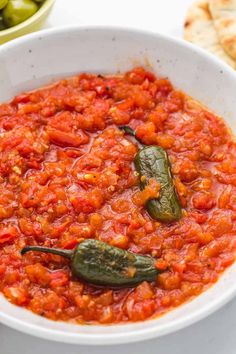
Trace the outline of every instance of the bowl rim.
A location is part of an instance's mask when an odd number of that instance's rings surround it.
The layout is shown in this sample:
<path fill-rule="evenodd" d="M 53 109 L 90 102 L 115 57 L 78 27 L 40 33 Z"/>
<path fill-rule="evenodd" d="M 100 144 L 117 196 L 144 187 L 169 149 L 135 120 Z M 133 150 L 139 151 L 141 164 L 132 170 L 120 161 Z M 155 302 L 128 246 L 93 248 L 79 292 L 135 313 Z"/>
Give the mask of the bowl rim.
<path fill-rule="evenodd" d="M 0 322 L 16 330 L 42 338 L 55 341 L 74 344 L 93 345 L 109 345 L 131 343 L 156 338 L 175 332 L 188 326 L 208 316 L 220 308 L 232 299 L 236 294 L 236 283 L 230 288 L 225 290 L 220 297 L 215 298 L 214 301 L 210 302 L 198 309 L 198 311 L 185 316 L 184 323 L 179 317 L 170 323 L 164 324 L 162 329 L 157 332 L 154 324 L 151 328 L 135 328 L 136 323 L 132 323 L 133 329 L 126 332 L 120 333 L 111 333 L 104 335 L 100 333 L 92 333 L 68 332 L 58 329 L 45 328 L 41 325 L 35 324 L 31 324 L 25 320 L 17 319 L 11 315 L 5 314 L 0 311 Z M 114 31 L 136 35 L 145 35 L 175 43 L 181 47 L 187 48 L 195 54 L 199 55 L 207 60 L 215 63 L 219 68 L 233 77 L 236 83 L 236 72 L 230 67 L 212 54 L 198 47 L 179 38 L 146 30 L 141 30 L 136 28 L 113 26 L 93 26 L 72 25 L 61 27 L 48 29 L 26 35 L 11 41 L 0 46 L 0 56 L 10 49 L 32 40 L 49 36 L 58 35 L 66 32 L 68 33 L 76 31 L 98 31 L 103 32 Z M 159 319 L 158 318 L 149 320 L 153 323 Z M 106 326 L 92 326 L 94 329 Z M 117 325 L 118 326 L 127 326 L 125 324 Z M 227 270 L 220 276 L 223 277 Z M 209 291 L 207 289 L 203 294 Z"/>
<path fill-rule="evenodd" d="M 1 30 L 0 33 L 0 38 L 14 33 L 27 27 L 35 22 L 37 22 L 40 17 L 44 15 L 51 7 L 55 2 L 57 0 L 45 0 L 40 7 L 37 12 L 24 21 L 15 26 Z"/>

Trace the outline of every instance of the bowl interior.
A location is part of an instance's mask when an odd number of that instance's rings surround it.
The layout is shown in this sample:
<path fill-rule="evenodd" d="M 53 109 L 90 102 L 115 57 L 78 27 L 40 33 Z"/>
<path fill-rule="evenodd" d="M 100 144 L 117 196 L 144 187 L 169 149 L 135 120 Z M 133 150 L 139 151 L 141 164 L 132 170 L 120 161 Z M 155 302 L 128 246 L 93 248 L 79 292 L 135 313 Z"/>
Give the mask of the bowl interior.
<path fill-rule="evenodd" d="M 169 78 L 174 85 L 208 106 L 212 110 L 225 118 L 232 130 L 236 132 L 236 107 L 235 103 L 236 81 L 236 74 L 229 68 L 210 55 L 184 42 L 159 35 L 136 31 L 111 28 L 85 28 L 74 27 L 40 32 L 16 40 L 5 45 L 0 48 L 0 102 L 8 100 L 17 94 L 23 91 L 36 88 L 49 83 L 56 79 L 72 75 L 80 72 L 113 73 L 126 70 L 137 65 L 148 67 L 158 75 Z M 142 323 L 111 326 L 75 326 L 67 323 L 53 322 L 35 315 L 30 312 L 12 305 L 0 295 L 0 320 L 10 326 L 28 333 L 50 339 L 72 343 L 91 344 L 110 344 L 130 342 L 160 336 L 182 328 L 202 318 L 217 309 L 232 297 L 236 292 L 236 264 L 234 264 L 213 287 L 199 297 L 159 318 Z"/>

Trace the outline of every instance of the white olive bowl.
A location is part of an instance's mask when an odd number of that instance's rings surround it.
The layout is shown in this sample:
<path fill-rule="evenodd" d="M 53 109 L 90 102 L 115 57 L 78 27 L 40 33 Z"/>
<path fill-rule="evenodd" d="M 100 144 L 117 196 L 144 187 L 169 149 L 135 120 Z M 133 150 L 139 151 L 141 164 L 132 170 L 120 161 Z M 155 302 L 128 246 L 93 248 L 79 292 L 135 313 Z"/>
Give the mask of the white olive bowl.
<path fill-rule="evenodd" d="M 222 116 L 235 133 L 236 129 L 236 73 L 217 59 L 204 51 L 193 46 L 184 41 L 157 34 L 134 30 L 108 27 L 68 27 L 60 29 L 53 29 L 31 34 L 8 43 L 0 47 L 0 102 L 3 102 L 24 91 L 37 88 L 54 80 L 82 72 L 107 73 L 114 73 L 127 70 L 137 65 L 149 66 L 159 76 L 168 77 L 175 86 L 206 105 L 212 110 Z M 223 274 L 218 282 L 208 290 L 191 301 L 177 308 L 158 318 L 139 323 L 103 326 L 85 326 L 47 320 L 24 309 L 11 304 L 0 294 L 0 321 L 4 324 L 23 332 L 47 339 L 70 343 L 98 345 L 125 343 L 139 341 L 165 335 L 183 328 L 205 317 L 225 304 L 236 294 L 236 262 Z"/>

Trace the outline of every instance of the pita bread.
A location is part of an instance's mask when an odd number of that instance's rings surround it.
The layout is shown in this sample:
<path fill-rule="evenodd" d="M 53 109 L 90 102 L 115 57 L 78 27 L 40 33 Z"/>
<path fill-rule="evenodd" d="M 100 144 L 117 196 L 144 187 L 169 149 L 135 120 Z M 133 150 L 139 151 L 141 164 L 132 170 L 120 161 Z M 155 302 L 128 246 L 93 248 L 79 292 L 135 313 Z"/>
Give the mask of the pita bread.
<path fill-rule="evenodd" d="M 209 0 L 209 6 L 214 23 L 215 27 L 217 31 L 220 42 L 226 52 L 236 61 L 236 0 Z"/>
<path fill-rule="evenodd" d="M 184 27 L 184 38 L 189 41 L 207 50 L 216 55 L 236 70 L 236 63 L 224 50 L 220 44 L 219 41 L 216 30 L 214 26 L 210 11 L 209 10 L 208 2 L 205 0 L 198 0 L 188 10 Z"/>

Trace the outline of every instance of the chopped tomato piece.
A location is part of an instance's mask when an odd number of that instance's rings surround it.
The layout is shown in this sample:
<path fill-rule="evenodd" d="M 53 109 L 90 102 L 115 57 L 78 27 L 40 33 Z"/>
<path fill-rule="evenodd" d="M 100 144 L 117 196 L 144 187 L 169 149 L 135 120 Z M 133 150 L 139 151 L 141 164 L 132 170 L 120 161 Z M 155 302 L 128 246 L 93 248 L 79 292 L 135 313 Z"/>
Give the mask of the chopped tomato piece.
<path fill-rule="evenodd" d="M 48 135 L 50 142 L 55 143 L 55 144 L 67 147 L 77 147 L 83 144 L 84 144 L 88 143 L 89 139 L 87 135 L 81 131 L 76 133 L 69 133 L 61 131 L 54 129 L 49 129 L 48 131 Z"/>

